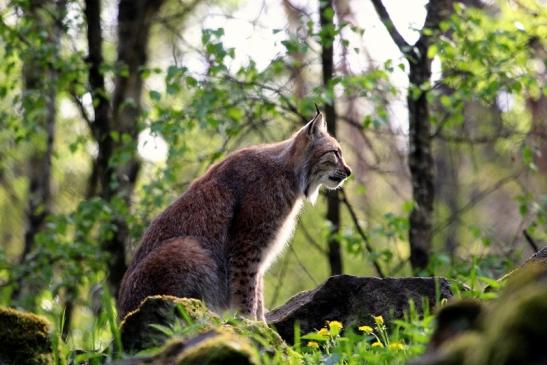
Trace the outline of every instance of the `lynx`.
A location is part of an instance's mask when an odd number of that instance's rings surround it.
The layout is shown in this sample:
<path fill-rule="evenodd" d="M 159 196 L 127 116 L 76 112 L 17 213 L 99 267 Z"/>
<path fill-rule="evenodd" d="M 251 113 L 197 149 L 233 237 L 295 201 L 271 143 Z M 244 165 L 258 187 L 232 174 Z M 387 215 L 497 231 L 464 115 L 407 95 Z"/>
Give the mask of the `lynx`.
<path fill-rule="evenodd" d="M 306 197 L 314 204 L 321 184 L 330 189 L 337 189 L 352 172 L 343 159 L 339 143 L 328 134 L 322 115 L 319 111 L 316 116 L 290 138 L 278 143 L 248 147 L 238 150 L 210 168 L 204 175 L 193 182 L 187 191 L 156 218 L 146 230 L 132 262 L 123 278 L 119 294 L 119 313 L 121 318 L 138 306 L 146 296 L 161 294 L 201 299 L 213 310 L 235 309 L 243 315 L 264 321 L 263 288 L 263 277 L 273 260 L 280 254 L 293 232 L 297 216 Z"/>

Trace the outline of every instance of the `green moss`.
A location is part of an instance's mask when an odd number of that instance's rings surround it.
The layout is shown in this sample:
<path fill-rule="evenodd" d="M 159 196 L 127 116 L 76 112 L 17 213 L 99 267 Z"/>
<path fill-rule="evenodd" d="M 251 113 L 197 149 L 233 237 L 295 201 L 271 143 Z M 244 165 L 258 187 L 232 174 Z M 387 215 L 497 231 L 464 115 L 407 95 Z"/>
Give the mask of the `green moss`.
<path fill-rule="evenodd" d="M 232 326 L 235 333 L 250 339 L 255 346 L 263 353 L 273 356 L 274 355 L 286 358 L 292 356 L 297 356 L 295 351 L 291 349 L 275 330 L 262 321 L 255 321 L 241 318 L 228 324 Z"/>
<path fill-rule="evenodd" d="M 181 298 L 171 296 L 160 295 L 147 297 L 140 305 L 138 309 L 128 314 L 121 324 L 121 332 L 122 342 L 125 350 L 129 352 L 134 352 L 163 345 L 170 338 L 169 330 L 172 329 L 174 334 L 180 335 L 176 328 L 177 326 L 187 328 L 190 335 L 210 330 L 220 324 L 220 318 L 212 312 L 200 301 L 195 299 Z M 164 327 L 167 331 L 160 331 L 157 326 Z"/>
<path fill-rule="evenodd" d="M 52 345 L 49 336 L 49 323 L 44 319 L 36 315 L 19 311 L 9 308 L 0 308 L 0 363 L 23 365 L 46 365 L 52 363 Z"/>
<path fill-rule="evenodd" d="M 127 314 L 121 324 L 122 326 L 136 316 L 144 312 L 149 313 L 151 309 L 154 313 L 167 307 L 170 310 L 174 309 L 176 305 L 180 305 L 192 319 L 197 320 L 218 318 L 218 316 L 209 310 L 200 300 L 187 298 L 182 298 L 166 295 L 157 295 L 153 296 L 150 296 L 144 299 L 137 309 Z M 169 313 L 162 313 L 162 314 L 175 317 L 174 311 Z"/>
<path fill-rule="evenodd" d="M 547 278 L 547 266 L 545 262 L 535 261 L 530 261 L 523 266 L 507 274 L 498 280 L 503 284 L 506 284 L 506 287 L 502 294 L 502 295 L 506 297 L 519 290 L 526 285 Z"/>
<path fill-rule="evenodd" d="M 415 365 L 504 365 L 523 364 L 534 365 L 547 364 L 547 355 L 544 350 L 544 345 L 547 341 L 547 268 L 545 264 L 531 263 L 512 273 L 499 297 L 479 311 L 479 303 L 474 303 L 467 300 L 456 302 L 439 313 L 438 324 L 445 327 L 445 332 L 454 335 L 443 342 L 439 341 L 441 347 L 411 363 Z M 440 339 L 442 334 L 436 333 Z"/>
<path fill-rule="evenodd" d="M 487 317 L 485 325 L 484 344 L 484 350 L 477 353 L 474 363 L 479 364 L 542 364 L 547 362 L 547 356 L 543 347 L 547 340 L 547 327 L 546 323 L 547 313 L 547 287 L 543 284 L 532 284 L 525 287 L 513 295 L 510 301 L 499 302 Z"/>
<path fill-rule="evenodd" d="M 249 340 L 236 334 L 229 330 L 222 330 L 203 339 L 182 352 L 176 359 L 175 363 L 179 365 L 191 365 L 195 364 L 212 365 L 230 364 L 237 365 L 259 365 L 259 360 L 258 353 Z"/>

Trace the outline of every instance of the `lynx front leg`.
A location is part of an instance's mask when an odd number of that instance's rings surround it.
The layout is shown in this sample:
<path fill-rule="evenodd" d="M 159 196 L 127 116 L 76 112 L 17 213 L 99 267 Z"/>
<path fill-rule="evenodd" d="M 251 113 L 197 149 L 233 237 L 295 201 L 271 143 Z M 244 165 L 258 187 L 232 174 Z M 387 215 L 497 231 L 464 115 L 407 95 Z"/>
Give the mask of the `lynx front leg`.
<path fill-rule="evenodd" d="M 265 322 L 266 322 L 265 316 L 264 303 L 264 297 L 263 290 L 264 282 L 263 273 L 258 272 L 257 277 L 257 284 L 256 297 L 257 307 L 256 316 L 257 320 L 261 320 Z"/>
<path fill-rule="evenodd" d="M 256 320 L 257 308 L 257 297 L 256 292 L 258 284 L 257 277 L 257 269 L 243 259 L 234 262 L 231 268 L 230 283 L 230 307 L 237 310 L 242 314 Z"/>

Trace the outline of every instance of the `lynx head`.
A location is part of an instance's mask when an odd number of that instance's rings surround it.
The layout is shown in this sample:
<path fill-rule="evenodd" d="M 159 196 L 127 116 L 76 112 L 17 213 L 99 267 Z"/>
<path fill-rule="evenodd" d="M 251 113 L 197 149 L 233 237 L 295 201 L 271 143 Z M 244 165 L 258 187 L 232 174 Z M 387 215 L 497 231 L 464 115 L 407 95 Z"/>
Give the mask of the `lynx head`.
<path fill-rule="evenodd" d="M 301 176 L 301 183 L 305 196 L 314 204 L 316 200 L 320 186 L 323 185 L 329 189 L 337 189 L 342 185 L 346 178 L 351 175 L 351 170 L 344 160 L 342 155 L 342 151 L 337 140 L 328 134 L 326 124 L 321 113 L 318 111 L 316 116 L 300 130 L 297 132 L 296 139 L 303 148 L 301 150 L 302 171 Z"/>

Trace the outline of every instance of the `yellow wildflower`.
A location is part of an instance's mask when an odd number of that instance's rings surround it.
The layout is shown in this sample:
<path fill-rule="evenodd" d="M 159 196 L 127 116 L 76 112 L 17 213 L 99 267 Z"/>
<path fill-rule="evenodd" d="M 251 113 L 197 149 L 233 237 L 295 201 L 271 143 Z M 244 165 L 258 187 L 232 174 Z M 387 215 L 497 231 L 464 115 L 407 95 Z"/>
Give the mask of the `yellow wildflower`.
<path fill-rule="evenodd" d="M 329 332 L 327 328 L 321 328 L 317 333 L 322 336 L 329 336 Z"/>
<path fill-rule="evenodd" d="M 378 316 L 373 316 L 374 320 L 377 325 L 382 325 L 384 324 L 384 320 L 382 316 L 380 315 Z"/>
<path fill-rule="evenodd" d="M 377 341 L 371 344 L 373 345 L 370 345 L 374 348 L 375 347 L 384 347 L 384 346 L 381 342 Z"/>
<path fill-rule="evenodd" d="M 393 342 L 389 344 L 388 348 L 391 350 L 403 350 L 405 349 L 405 345 L 403 343 L 399 342 Z"/>
<path fill-rule="evenodd" d="M 341 322 L 337 321 L 329 321 L 328 324 L 330 329 L 333 330 L 341 330 L 339 329 L 343 328 L 343 324 Z"/>
<path fill-rule="evenodd" d="M 320 345 L 316 342 L 314 341 L 310 341 L 307 343 L 307 347 L 316 348 L 320 347 L 318 346 Z"/>
<path fill-rule="evenodd" d="M 367 334 L 371 334 L 373 332 L 373 328 L 369 326 L 365 325 L 358 327 L 359 330 Z"/>

